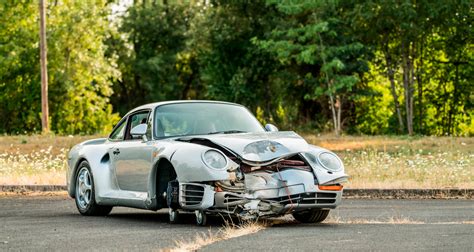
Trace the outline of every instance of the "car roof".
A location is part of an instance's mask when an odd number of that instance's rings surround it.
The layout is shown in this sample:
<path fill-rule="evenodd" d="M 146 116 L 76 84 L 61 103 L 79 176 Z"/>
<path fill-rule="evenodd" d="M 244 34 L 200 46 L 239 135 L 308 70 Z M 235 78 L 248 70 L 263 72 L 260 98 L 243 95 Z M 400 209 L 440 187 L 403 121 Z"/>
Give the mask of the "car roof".
<path fill-rule="evenodd" d="M 231 105 L 244 106 L 236 103 L 227 102 L 223 101 L 203 100 L 174 100 L 172 101 L 166 101 L 151 103 L 143 105 L 140 106 L 133 109 L 126 114 L 126 116 L 132 113 L 140 110 L 149 109 L 153 109 L 158 106 L 165 105 L 173 104 L 188 103 L 212 103 L 227 104 Z"/>

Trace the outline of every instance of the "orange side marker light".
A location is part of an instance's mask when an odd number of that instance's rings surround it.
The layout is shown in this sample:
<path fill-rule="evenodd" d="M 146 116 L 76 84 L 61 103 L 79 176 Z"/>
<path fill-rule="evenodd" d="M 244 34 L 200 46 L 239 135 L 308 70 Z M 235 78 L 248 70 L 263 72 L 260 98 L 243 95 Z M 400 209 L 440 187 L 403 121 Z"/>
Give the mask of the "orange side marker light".
<path fill-rule="evenodd" d="M 322 190 L 335 191 L 339 191 L 343 189 L 343 186 L 341 185 L 318 185 L 319 189 Z"/>

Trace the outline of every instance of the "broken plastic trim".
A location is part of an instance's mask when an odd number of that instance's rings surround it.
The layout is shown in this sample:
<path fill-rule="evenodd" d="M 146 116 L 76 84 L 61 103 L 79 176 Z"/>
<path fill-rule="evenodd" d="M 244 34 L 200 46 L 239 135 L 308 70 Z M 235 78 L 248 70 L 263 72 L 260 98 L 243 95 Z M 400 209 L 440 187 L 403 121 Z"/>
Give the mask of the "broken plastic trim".
<path fill-rule="evenodd" d="M 344 183 L 348 181 L 349 176 L 345 175 L 347 176 L 343 176 L 333 180 L 323 183 L 322 185 L 326 185 L 339 184 Z"/>
<path fill-rule="evenodd" d="M 264 162 L 258 162 L 246 160 L 242 158 L 241 161 L 246 164 L 250 166 L 267 166 L 271 164 L 282 160 L 292 156 L 299 155 L 300 152 L 293 152 L 291 153 L 290 153 L 280 156 L 277 158 Z"/>

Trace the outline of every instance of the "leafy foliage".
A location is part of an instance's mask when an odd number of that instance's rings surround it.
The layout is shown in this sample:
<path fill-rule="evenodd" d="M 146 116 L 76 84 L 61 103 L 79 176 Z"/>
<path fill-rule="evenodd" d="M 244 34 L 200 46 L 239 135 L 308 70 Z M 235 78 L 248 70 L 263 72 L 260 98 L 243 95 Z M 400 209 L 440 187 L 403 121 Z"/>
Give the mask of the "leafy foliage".
<path fill-rule="evenodd" d="M 323 96 L 328 98 L 336 135 L 341 131 L 341 114 L 343 103 L 350 99 L 350 93 L 358 82 L 358 75 L 366 69 L 366 63 L 363 57 L 363 45 L 358 41 L 354 37 L 343 20 L 338 17 L 344 14 L 336 8 L 337 3 L 333 1 L 316 1 L 312 2 L 304 1 L 296 1 L 291 3 L 276 1 L 269 1 L 269 5 L 275 5 L 277 9 L 284 13 L 286 18 L 280 20 L 279 24 L 262 40 L 255 39 L 254 42 L 264 49 L 273 53 L 288 72 L 297 77 L 292 82 L 297 83 L 294 88 L 298 88 L 298 83 L 303 83 L 305 92 L 299 94 L 305 99 L 319 102 L 319 106 L 325 108 L 325 100 Z M 312 113 L 319 113 L 319 110 Z M 326 116 L 330 117 L 326 112 Z"/>
<path fill-rule="evenodd" d="M 113 101 L 121 113 L 125 113 L 131 108 L 151 101 L 174 99 L 188 99 L 188 87 L 196 84 L 190 76 L 195 75 L 194 58 L 193 52 L 186 49 L 187 36 L 186 32 L 189 28 L 189 22 L 193 15 L 193 10 L 183 6 L 172 5 L 168 6 L 154 5 L 137 5 L 131 7 L 121 22 L 120 28 L 108 42 L 110 46 L 109 53 L 118 59 L 118 66 L 122 74 L 120 78 L 116 78 L 114 88 L 116 94 Z"/>
<path fill-rule="evenodd" d="M 471 1 L 458 0 L 449 3 L 433 1 L 387 1 L 383 3 L 376 1 L 351 1 L 347 4 L 350 11 L 354 28 L 360 31 L 358 35 L 365 44 L 373 46 L 375 52 L 379 52 L 374 60 L 379 71 L 383 72 L 391 82 L 393 100 L 396 110 L 395 117 L 398 113 L 399 128 L 403 133 L 405 124 L 409 133 L 434 134 L 440 135 L 449 134 L 461 135 L 463 134 L 472 135 L 472 118 L 472 96 L 473 92 L 472 73 L 472 23 L 473 6 Z M 403 109 L 399 109 L 398 103 L 405 105 Z"/>
<path fill-rule="evenodd" d="M 159 1 L 153 0 L 135 1 L 121 14 L 114 13 L 119 2 L 107 0 L 91 1 L 49 0 L 47 28 L 51 127 L 54 131 L 62 134 L 108 132 L 119 116 L 139 105 L 150 102 L 179 99 L 213 99 L 241 103 L 250 108 L 262 123 L 273 122 L 283 129 L 296 129 L 372 134 L 474 135 L 473 41 L 472 28 L 473 5 L 469 0 L 441 1 L 419 0 L 388 1 L 368 0 L 281 1 L 273 0 L 241 1 Z M 19 133 L 38 131 L 40 126 L 40 92 L 38 26 L 38 7 L 35 1 L 5 1 L 0 4 L 0 118 L 0 132 Z"/>
<path fill-rule="evenodd" d="M 274 92 L 279 84 L 270 80 L 272 76 L 278 69 L 277 63 L 269 54 L 251 43 L 251 38 L 262 35 L 270 29 L 276 14 L 274 9 L 268 9 L 262 1 L 252 1 L 236 4 L 226 1 L 216 1 L 215 6 L 206 12 L 206 16 L 202 19 L 196 32 L 202 34 L 195 38 L 194 44 L 201 44 L 198 48 L 200 65 L 202 74 L 202 81 L 206 87 L 206 98 L 244 103 L 255 111 L 260 107 L 267 118 L 273 117 L 272 109 L 281 101 L 280 92 Z"/>
<path fill-rule="evenodd" d="M 38 37 L 39 27 L 37 23 L 38 15 L 36 12 L 37 5 L 19 2 L 14 3 L 0 3 L 0 113 L 1 123 L 0 131 L 15 132 L 37 130 L 40 126 L 40 118 L 38 114 L 41 110 L 40 99 L 39 54 L 39 41 Z"/>
<path fill-rule="evenodd" d="M 48 9 L 48 49 L 49 83 L 51 118 L 51 124 L 53 131 L 60 133 L 84 133 L 88 134 L 109 131 L 118 118 L 112 111 L 108 98 L 112 94 L 111 85 L 109 79 L 115 72 L 110 63 L 104 56 L 104 47 L 103 42 L 107 25 L 107 12 L 105 1 L 96 1 L 92 4 L 78 1 L 62 1 L 54 5 L 50 5 Z M 2 105 L 0 111 L 0 117 L 4 119 L 0 131 L 11 133 L 36 131 L 40 130 L 40 92 L 38 26 L 38 7 L 36 2 L 9 1 L 0 5 L 2 9 L 0 17 L 2 27 L 0 31 L 1 35 L 0 52 L 0 101 Z"/>

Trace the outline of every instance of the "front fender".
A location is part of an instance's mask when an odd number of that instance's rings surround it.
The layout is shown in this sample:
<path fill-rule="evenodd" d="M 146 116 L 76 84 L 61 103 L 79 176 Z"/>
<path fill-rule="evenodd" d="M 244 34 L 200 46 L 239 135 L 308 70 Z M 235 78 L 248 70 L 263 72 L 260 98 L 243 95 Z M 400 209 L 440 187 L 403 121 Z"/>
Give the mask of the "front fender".
<path fill-rule="evenodd" d="M 202 160 L 202 154 L 207 150 L 211 149 L 210 147 L 193 144 L 182 144 L 174 153 L 171 158 L 171 162 L 176 172 L 179 182 L 198 182 L 222 180 L 227 180 L 231 178 L 227 170 L 232 167 L 236 167 L 236 163 L 231 160 L 227 157 L 227 167 L 223 169 L 213 169 L 206 166 Z"/>
<path fill-rule="evenodd" d="M 69 196 L 73 198 L 75 197 L 75 180 L 74 176 L 75 174 L 80 161 L 81 162 L 83 161 L 82 160 L 79 153 L 81 148 L 82 148 L 82 145 L 78 144 L 73 147 L 69 152 L 68 157 L 68 168 L 66 174 L 67 189 L 68 191 Z"/>
<path fill-rule="evenodd" d="M 98 144 L 87 144 L 92 141 L 88 141 L 75 146 L 71 150 L 69 154 L 67 177 L 68 194 L 73 198 L 75 195 L 75 175 L 80 164 L 84 160 L 88 162 L 93 176 L 95 188 L 95 192 L 97 203 L 100 203 L 101 198 L 110 191 L 118 189 L 118 187 L 114 180 L 109 179 L 113 177 L 112 170 L 110 167 L 110 159 L 107 151 L 110 146 L 104 143 L 105 141 Z"/>
<path fill-rule="evenodd" d="M 322 167 L 318 162 L 307 158 L 305 158 L 312 168 L 317 178 L 319 184 L 323 184 L 330 183 L 330 182 L 342 179 L 343 180 L 348 178 L 348 176 L 345 172 L 344 165 L 341 170 L 336 172 L 331 172 Z M 322 152 L 332 152 L 328 150 L 317 146 L 311 145 L 310 145 L 307 152 L 315 156 L 317 156 Z"/>

